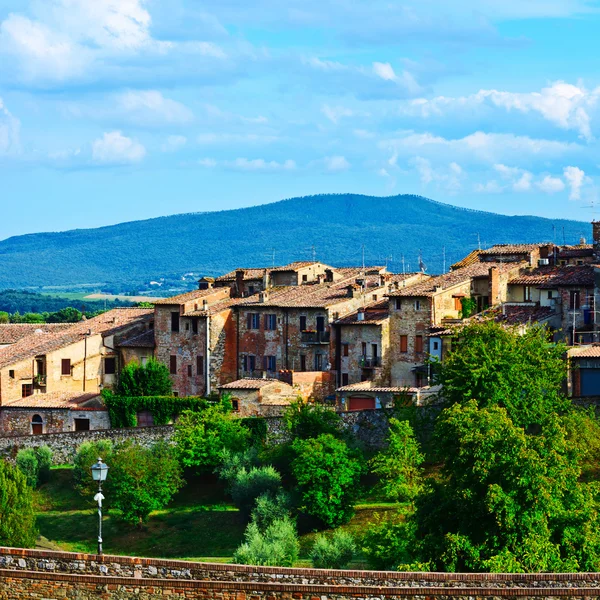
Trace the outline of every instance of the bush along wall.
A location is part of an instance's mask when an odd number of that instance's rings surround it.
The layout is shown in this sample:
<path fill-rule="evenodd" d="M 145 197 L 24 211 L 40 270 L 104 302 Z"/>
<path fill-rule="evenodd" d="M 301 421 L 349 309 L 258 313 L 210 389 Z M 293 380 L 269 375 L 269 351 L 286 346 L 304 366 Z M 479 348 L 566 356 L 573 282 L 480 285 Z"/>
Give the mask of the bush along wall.
<path fill-rule="evenodd" d="M 130 397 L 119 396 L 106 389 L 102 393 L 105 405 L 108 410 L 112 428 L 137 427 L 137 413 L 147 411 L 153 415 L 154 425 L 165 425 L 169 423 L 185 410 L 200 411 L 205 409 L 213 403 L 201 397 L 150 396 Z"/>

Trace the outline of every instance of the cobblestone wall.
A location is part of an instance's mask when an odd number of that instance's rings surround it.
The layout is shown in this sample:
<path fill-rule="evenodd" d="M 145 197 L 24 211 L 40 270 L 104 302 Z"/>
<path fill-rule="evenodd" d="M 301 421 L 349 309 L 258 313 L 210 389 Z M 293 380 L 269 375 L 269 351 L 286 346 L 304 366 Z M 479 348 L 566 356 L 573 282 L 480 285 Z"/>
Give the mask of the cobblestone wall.
<path fill-rule="evenodd" d="M 321 600 L 412 598 L 416 600 L 466 598 L 473 600 L 480 598 L 600 598 L 600 573 L 558 574 L 475 574 L 344 571 L 217 564 L 110 556 L 102 556 L 46 551 L 0 548 L 0 598 L 8 600 L 24 598 L 74 598 L 88 600 L 94 598 L 115 599 L 194 598 L 228 600 Z"/>
<path fill-rule="evenodd" d="M 53 464 L 64 464 L 72 462 L 78 447 L 85 441 L 110 440 L 117 442 L 132 440 L 142 445 L 149 446 L 159 440 L 170 440 L 173 434 L 173 426 L 113 429 L 90 431 L 54 433 L 50 434 L 4 437 L 0 437 L 0 456 L 9 457 L 14 457 L 20 448 L 33 448 L 41 446 L 47 446 L 53 451 Z"/>

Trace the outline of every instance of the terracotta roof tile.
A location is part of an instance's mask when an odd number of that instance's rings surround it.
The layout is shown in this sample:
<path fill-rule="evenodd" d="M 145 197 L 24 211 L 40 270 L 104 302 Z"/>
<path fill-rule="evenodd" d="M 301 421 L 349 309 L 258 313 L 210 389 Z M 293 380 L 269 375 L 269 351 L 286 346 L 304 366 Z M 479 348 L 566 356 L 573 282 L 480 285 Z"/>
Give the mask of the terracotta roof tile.
<path fill-rule="evenodd" d="M 415 393 L 420 390 L 423 391 L 423 388 L 407 387 L 389 387 L 376 385 L 371 381 L 366 381 L 337 388 L 336 392 L 359 392 L 361 391 L 377 393 Z"/>
<path fill-rule="evenodd" d="M 268 378 L 245 378 L 230 383 L 219 386 L 219 389 L 231 390 L 240 389 L 257 390 L 271 384 L 276 383 L 288 385 L 278 379 Z"/>
<path fill-rule="evenodd" d="M 36 394 L 7 403 L 2 405 L 2 409 L 9 408 L 40 408 L 85 409 L 105 410 L 101 400 L 101 396 L 96 393 L 68 392 L 52 392 Z"/>
<path fill-rule="evenodd" d="M 299 269 L 314 265 L 321 264 L 326 267 L 328 266 L 318 261 L 296 261 L 283 266 L 276 267 L 270 270 L 273 272 L 282 272 L 295 271 Z"/>
<path fill-rule="evenodd" d="M 359 321 L 358 314 L 362 311 L 358 310 L 334 322 L 337 325 L 378 325 L 384 323 L 389 317 L 389 301 L 386 299 L 366 305 L 364 308 L 364 319 L 360 320 Z"/>
<path fill-rule="evenodd" d="M 264 276 L 265 272 L 268 272 L 272 269 L 264 268 L 243 268 L 244 274 L 244 281 L 262 279 Z M 236 269 L 230 272 L 220 276 L 216 278 L 216 281 L 222 282 L 227 281 L 235 281 L 236 277 Z"/>
<path fill-rule="evenodd" d="M 151 348 L 155 348 L 155 342 L 154 329 L 142 333 L 126 339 L 119 342 L 118 347 L 128 347 Z"/>
<path fill-rule="evenodd" d="M 8 344 L 12 344 L 27 336 L 32 335 L 38 330 L 45 332 L 58 332 L 69 328 L 75 324 L 71 323 L 15 323 L 13 324 L 0 324 L 0 345 Z"/>
<path fill-rule="evenodd" d="M 594 267 L 591 265 L 582 265 L 580 266 L 566 266 L 560 269 L 558 273 L 540 286 L 543 289 L 566 286 L 574 286 L 593 287 L 595 279 L 594 276 Z"/>
<path fill-rule="evenodd" d="M 15 343 L 0 350 L 0 369 L 25 359 L 50 352 L 77 342 L 83 339 L 89 330 L 94 334 L 110 335 L 117 332 L 124 327 L 140 320 L 149 321 L 153 318 L 154 313 L 153 309 L 137 308 L 115 308 L 94 318 L 77 323 L 61 332 L 40 333 L 26 337 Z"/>
<path fill-rule="evenodd" d="M 209 288 L 204 290 L 197 289 L 172 297 L 160 299 L 153 303 L 156 305 L 172 305 L 181 304 L 205 297 L 215 293 L 221 289 Z"/>
<path fill-rule="evenodd" d="M 581 358 L 600 358 L 600 345 L 594 345 L 584 348 L 573 348 L 570 352 L 571 357 L 576 359 Z"/>
<path fill-rule="evenodd" d="M 543 246 L 549 245 L 546 243 L 535 243 L 531 244 L 497 244 L 488 249 L 479 251 L 481 256 L 496 255 L 503 255 L 527 253 L 531 252 Z"/>
<path fill-rule="evenodd" d="M 577 258 L 581 258 L 593 256 L 593 247 L 590 243 L 585 245 L 574 246 L 566 247 L 562 247 L 559 249 L 558 256 L 559 259 Z"/>

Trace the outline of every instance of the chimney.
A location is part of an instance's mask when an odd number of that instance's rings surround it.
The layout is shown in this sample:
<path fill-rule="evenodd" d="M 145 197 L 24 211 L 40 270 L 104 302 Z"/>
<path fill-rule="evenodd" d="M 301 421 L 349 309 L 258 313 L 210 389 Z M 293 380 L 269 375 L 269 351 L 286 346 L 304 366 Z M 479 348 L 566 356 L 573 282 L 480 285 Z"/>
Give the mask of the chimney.
<path fill-rule="evenodd" d="M 581 237 L 579 243 L 579 244 L 583 246 L 584 245 L 586 245 L 586 239 L 585 237 Z"/>
<path fill-rule="evenodd" d="M 242 269 L 237 269 L 235 273 L 236 288 L 237 296 L 239 297 L 243 297 L 245 292 L 245 283 L 244 285 L 245 271 Z"/>
<path fill-rule="evenodd" d="M 489 271 L 488 288 L 489 298 L 488 302 L 490 307 L 495 306 L 500 300 L 499 277 L 498 268 L 494 266 L 495 267 L 490 267 Z"/>
<path fill-rule="evenodd" d="M 334 281 L 333 272 L 331 269 L 325 269 L 325 281 L 328 282 L 332 282 Z"/>
<path fill-rule="evenodd" d="M 263 279 L 263 289 L 266 290 L 270 288 L 271 286 L 270 275 L 270 271 L 267 269 L 264 270 Z"/>
<path fill-rule="evenodd" d="M 594 259 L 597 263 L 600 259 L 600 221 L 592 221 L 593 235 L 593 251 Z"/>
<path fill-rule="evenodd" d="M 259 292 L 259 302 L 262 303 L 268 301 L 269 297 L 269 293 L 266 291 L 263 291 Z"/>
<path fill-rule="evenodd" d="M 359 309 L 357 313 L 357 321 L 364 321 L 365 317 L 365 313 L 364 309 Z"/>
<path fill-rule="evenodd" d="M 213 288 L 215 279 L 211 277 L 202 277 L 198 282 L 198 289 L 200 290 L 204 290 L 208 289 Z"/>
<path fill-rule="evenodd" d="M 203 311 L 207 311 L 208 309 L 208 303 L 207 299 L 203 299 L 202 304 L 202 309 Z"/>
<path fill-rule="evenodd" d="M 355 284 L 351 284 L 347 286 L 347 296 L 350 298 L 355 298 L 356 288 Z"/>
<path fill-rule="evenodd" d="M 318 284 L 322 284 L 326 279 L 326 275 L 324 274 L 317 274 L 317 282 Z"/>

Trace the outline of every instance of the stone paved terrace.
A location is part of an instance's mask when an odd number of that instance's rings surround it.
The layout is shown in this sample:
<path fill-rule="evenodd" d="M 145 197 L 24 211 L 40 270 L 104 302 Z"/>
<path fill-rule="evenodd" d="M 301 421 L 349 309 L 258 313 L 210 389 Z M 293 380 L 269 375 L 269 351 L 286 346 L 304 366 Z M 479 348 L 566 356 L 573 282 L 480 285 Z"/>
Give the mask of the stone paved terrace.
<path fill-rule="evenodd" d="M 133 598 L 147 600 L 169 597 L 173 598 L 235 600 L 323 600 L 414 598 L 418 600 L 465 598 L 600 598 L 600 573 L 558 574 L 488 574 L 418 573 L 304 569 L 199 563 L 105 555 L 101 557 L 94 555 L 8 548 L 0 548 L 0 598 L 8 600 L 24 598 L 74 598 L 85 600 L 96 598 L 126 600 Z"/>

